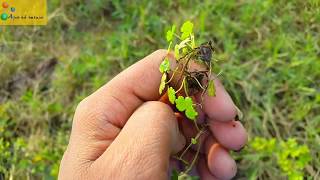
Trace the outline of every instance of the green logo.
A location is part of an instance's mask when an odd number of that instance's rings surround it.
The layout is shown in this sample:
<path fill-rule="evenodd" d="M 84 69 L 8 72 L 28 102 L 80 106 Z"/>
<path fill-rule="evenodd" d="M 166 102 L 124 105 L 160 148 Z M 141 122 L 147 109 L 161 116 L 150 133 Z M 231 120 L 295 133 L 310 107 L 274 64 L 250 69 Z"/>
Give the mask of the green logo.
<path fill-rule="evenodd" d="M 6 19 L 7 21 L 8 15 L 9 14 L 4 13 L 2 14 L 1 15 L 1 20 L 5 21 Z"/>

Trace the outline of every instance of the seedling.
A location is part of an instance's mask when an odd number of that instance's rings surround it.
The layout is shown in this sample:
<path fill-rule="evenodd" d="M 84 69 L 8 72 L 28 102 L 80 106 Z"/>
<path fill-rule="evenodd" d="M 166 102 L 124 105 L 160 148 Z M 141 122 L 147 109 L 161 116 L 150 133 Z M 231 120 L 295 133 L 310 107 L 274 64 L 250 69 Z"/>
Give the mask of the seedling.
<path fill-rule="evenodd" d="M 180 179 L 191 178 L 188 174 L 197 160 L 201 145 L 199 139 L 207 129 L 207 125 L 199 125 L 197 122 L 198 113 L 196 110 L 197 106 L 202 107 L 203 98 L 206 91 L 209 96 L 215 96 L 215 88 L 213 74 L 213 67 L 217 67 L 217 59 L 214 58 L 214 49 L 212 41 L 206 42 L 198 46 L 196 44 L 193 31 L 193 23 L 187 21 L 180 27 L 180 32 L 176 32 L 176 27 L 174 24 L 166 34 L 166 39 L 168 43 L 167 56 L 160 65 L 159 69 L 162 75 L 159 91 L 160 94 L 167 97 L 167 103 L 172 105 L 177 111 L 193 123 L 198 132 L 196 137 L 190 139 L 190 143 L 179 156 L 174 157 L 181 161 L 185 166 L 185 170 L 179 173 L 173 173 L 172 179 Z M 197 145 L 197 150 L 195 156 L 190 164 L 183 158 L 186 153 L 193 145 Z M 195 103 L 194 99 L 194 95 L 201 93 L 201 99 L 200 103 Z M 171 64 L 169 59 L 172 52 L 174 52 L 175 65 Z M 220 75 L 221 72 L 214 74 Z"/>

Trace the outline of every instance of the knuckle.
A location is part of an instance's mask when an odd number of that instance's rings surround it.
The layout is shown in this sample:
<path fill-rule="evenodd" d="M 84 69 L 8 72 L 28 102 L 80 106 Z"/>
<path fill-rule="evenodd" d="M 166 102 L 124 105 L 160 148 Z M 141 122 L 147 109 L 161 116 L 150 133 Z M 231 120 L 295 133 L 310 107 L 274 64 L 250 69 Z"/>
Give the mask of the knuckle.
<path fill-rule="evenodd" d="M 89 102 L 88 97 L 85 98 L 79 102 L 79 103 L 76 108 L 75 113 L 75 119 L 82 119 L 78 117 L 86 117 L 90 114 L 91 114 L 90 110 L 91 111 L 89 107 L 90 107 L 90 103 Z"/>
<path fill-rule="evenodd" d="M 149 107 L 147 108 L 154 110 L 153 112 L 157 113 L 159 115 L 164 116 L 173 117 L 173 111 L 170 107 L 170 106 L 166 104 L 159 101 L 150 101 L 145 103 L 145 107 Z"/>
<path fill-rule="evenodd" d="M 144 111 L 148 111 L 150 113 L 150 117 L 154 117 L 155 118 L 150 118 L 151 121 L 155 121 L 154 124 L 157 124 L 161 126 L 161 127 L 166 126 L 171 126 L 175 119 L 176 119 L 173 111 L 170 107 L 170 106 L 164 103 L 157 101 L 151 101 L 144 103 L 143 107 L 145 108 Z"/>
<path fill-rule="evenodd" d="M 90 122 L 94 122 L 93 120 L 101 119 L 103 115 L 103 113 L 99 111 L 98 107 L 100 106 L 95 105 L 94 107 L 91 102 L 90 96 L 85 98 L 77 105 L 74 118 L 74 123 L 78 124 L 79 123 Z"/>
<path fill-rule="evenodd" d="M 88 106 L 87 103 L 88 105 L 88 97 L 87 97 L 83 99 L 78 103 L 78 104 L 76 108 L 76 114 L 78 112 L 82 112 L 86 110 Z"/>

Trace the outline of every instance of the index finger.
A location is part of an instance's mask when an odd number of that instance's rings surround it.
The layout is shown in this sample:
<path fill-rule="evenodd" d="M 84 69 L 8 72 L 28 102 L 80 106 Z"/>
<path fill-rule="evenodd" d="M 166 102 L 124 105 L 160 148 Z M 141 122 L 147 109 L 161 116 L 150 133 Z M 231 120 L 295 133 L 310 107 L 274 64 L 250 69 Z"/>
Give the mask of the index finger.
<path fill-rule="evenodd" d="M 105 120 L 114 125 L 120 128 L 124 126 L 127 120 L 131 115 L 143 102 L 148 101 L 157 100 L 161 97 L 158 91 L 161 77 L 161 73 L 159 71 L 159 66 L 160 64 L 167 54 L 167 50 L 157 50 L 151 54 L 129 67 L 114 78 L 95 92 L 83 100 L 87 106 L 94 105 L 94 107 L 99 108 L 99 109 L 95 111 L 104 112 Z"/>

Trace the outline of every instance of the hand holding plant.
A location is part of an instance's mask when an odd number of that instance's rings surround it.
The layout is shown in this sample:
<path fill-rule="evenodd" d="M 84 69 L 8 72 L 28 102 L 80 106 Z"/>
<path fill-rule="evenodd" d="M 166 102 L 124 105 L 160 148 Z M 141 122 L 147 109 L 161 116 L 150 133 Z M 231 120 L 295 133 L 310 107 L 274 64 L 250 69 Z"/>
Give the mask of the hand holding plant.
<path fill-rule="evenodd" d="M 175 62 L 174 57 L 164 50 L 158 50 L 125 70 L 101 88 L 86 98 L 78 106 L 74 118 L 70 141 L 61 163 L 59 175 L 59 179 L 168 179 L 169 165 L 175 169 L 185 165 L 186 169 L 183 173 L 177 174 L 182 179 L 188 177 L 187 173 L 197 169 L 197 174 L 203 179 L 231 179 L 236 173 L 236 165 L 227 150 L 240 150 L 246 142 L 247 138 L 245 130 L 239 121 L 234 121 L 236 114 L 236 108 L 230 97 L 217 78 L 207 85 L 202 88 L 214 86 L 214 96 L 209 96 L 208 92 L 194 89 L 186 96 L 180 88 L 185 89 L 181 82 L 192 82 L 185 78 L 168 78 L 173 77 L 169 70 Z M 159 94 L 159 83 L 161 93 L 168 89 L 167 97 Z M 167 87 L 168 79 L 173 86 Z M 191 35 L 187 32 L 182 37 Z M 200 108 L 195 104 L 202 104 Z M 171 38 L 169 33 L 167 39 Z M 162 102 L 156 101 L 160 98 Z"/>

